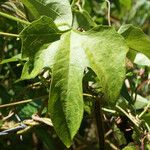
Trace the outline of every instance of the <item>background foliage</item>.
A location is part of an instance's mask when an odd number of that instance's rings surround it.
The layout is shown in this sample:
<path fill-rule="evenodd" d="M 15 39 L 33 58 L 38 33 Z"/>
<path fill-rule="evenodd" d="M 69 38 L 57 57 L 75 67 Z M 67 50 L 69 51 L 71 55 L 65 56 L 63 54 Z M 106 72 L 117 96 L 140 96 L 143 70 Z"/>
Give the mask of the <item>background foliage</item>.
<path fill-rule="evenodd" d="M 22 31 L 25 25 L 0 16 L 0 32 L 19 34 L 21 30 L 21 38 L 24 43 L 21 49 L 21 40 L 16 37 L 6 36 L 0 35 L 0 57 L 1 61 L 0 70 L 0 131 L 6 131 L 16 127 L 22 127 L 24 130 L 8 131 L 7 134 L 0 132 L 0 150 L 22 149 L 49 150 L 67 149 L 61 141 L 58 136 L 61 133 L 56 133 L 53 127 L 47 111 L 48 103 L 49 88 L 51 83 L 52 73 L 48 66 L 52 64 L 53 57 L 50 50 L 59 46 L 58 42 L 55 42 L 47 48 L 47 44 L 60 38 L 60 34 L 62 34 L 64 29 L 69 28 L 64 24 L 63 29 L 59 20 L 64 19 L 71 27 L 71 11 L 65 2 L 66 6 L 61 5 L 64 1 L 60 1 L 60 6 L 57 9 L 63 12 L 59 19 L 54 13 L 53 18 L 49 19 L 44 18 L 37 20 L 41 15 L 45 14 L 49 15 L 48 11 L 52 11 L 52 6 L 39 5 L 38 1 L 33 1 L 35 8 L 33 9 L 28 1 L 22 0 L 23 4 L 18 0 L 4 0 L 0 2 L 0 12 L 5 12 L 26 21 L 31 21 L 36 20 L 29 28 Z M 117 101 L 117 106 L 112 108 L 109 103 L 103 103 L 103 112 L 106 149 L 150 149 L 149 140 L 150 123 L 149 118 L 150 114 L 149 110 L 150 90 L 150 61 L 146 56 L 150 57 L 150 53 L 147 48 L 149 45 L 149 39 L 137 28 L 129 25 L 122 27 L 119 31 L 125 38 L 131 50 L 127 55 L 126 66 L 126 79 L 121 91 L 119 99 Z M 87 69 L 87 73 L 83 76 L 83 84 L 84 114 L 80 128 L 74 139 L 70 149 L 77 150 L 99 149 L 98 143 L 98 139 L 95 122 L 93 96 L 98 93 L 97 84 L 98 78 L 91 69 Z M 117 31 L 123 24 L 132 24 L 141 28 L 149 37 L 150 33 L 150 1 L 146 0 L 110 0 L 111 12 L 110 21 Z M 83 0 L 77 1 L 69 1 L 72 5 L 73 19 L 73 28 L 82 31 L 86 31 L 97 25 L 108 25 L 108 9 L 107 2 L 103 0 Z M 77 39 L 76 42 L 80 44 L 79 34 L 86 36 L 87 33 L 81 32 L 79 33 L 73 33 L 72 38 Z M 82 79 L 77 76 L 80 71 L 73 67 L 73 71 L 74 78 Z M 38 36 L 41 31 L 44 35 L 48 33 L 55 35 L 52 37 L 48 35 L 42 39 Z M 67 32 L 62 39 L 62 43 L 64 39 L 69 42 Z M 84 41 L 85 45 L 92 43 L 90 37 L 88 41 Z M 32 33 L 36 33 L 35 37 L 26 38 Z M 51 56 L 52 59 L 43 61 L 46 56 Z M 108 36 L 105 29 L 102 37 Z M 79 60 L 84 60 L 80 58 L 75 64 L 79 61 L 78 66 L 82 67 Z M 132 39 L 133 35 L 136 39 L 134 45 Z M 60 66 L 69 62 L 59 62 Z M 113 71 L 109 75 L 109 79 L 113 76 Z M 55 87 L 52 91 L 55 99 Z M 72 60 L 76 60 L 75 55 L 72 55 Z M 143 53 L 134 54 L 136 50 Z M 22 49 L 23 55 L 23 60 L 20 55 Z M 142 42 L 147 43 L 147 45 L 142 45 Z M 31 70 L 28 75 L 26 70 Z M 53 76 L 60 77 L 57 73 Z M 128 30 L 132 31 L 128 36 Z M 89 87 L 87 81 L 91 81 Z M 30 51 L 34 48 L 34 53 Z M 106 57 L 102 58 L 106 62 Z M 77 84 L 72 81 L 72 85 Z M 113 31 L 110 31 L 113 37 Z M 34 43 L 32 40 L 36 37 Z M 77 120 L 79 116 L 73 119 Z M 118 80 L 117 76 L 114 80 Z M 49 28 L 46 28 L 48 23 Z M 57 59 L 60 60 L 59 55 Z M 73 85 L 71 89 L 75 88 Z M 37 25 L 39 30 L 36 29 Z M 65 51 L 62 55 L 66 54 Z M 110 44 L 113 42 L 110 40 Z M 54 23 L 58 25 L 57 27 Z"/>

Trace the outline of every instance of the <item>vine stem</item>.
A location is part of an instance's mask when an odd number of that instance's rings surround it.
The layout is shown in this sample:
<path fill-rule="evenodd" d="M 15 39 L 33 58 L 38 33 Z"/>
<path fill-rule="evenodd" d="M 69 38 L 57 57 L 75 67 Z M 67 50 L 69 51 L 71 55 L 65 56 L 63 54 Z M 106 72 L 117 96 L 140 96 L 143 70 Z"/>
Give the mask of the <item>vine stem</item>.
<path fill-rule="evenodd" d="M 102 107 L 102 109 L 103 111 L 115 114 L 116 112 L 116 110 L 114 110 Z M 96 96 L 86 93 L 83 93 L 83 96 L 89 97 L 93 98 L 96 98 Z M 96 99 L 94 99 L 94 100 L 95 100 Z"/>
<path fill-rule="evenodd" d="M 137 121 L 137 118 L 129 114 L 118 105 L 116 105 L 116 109 L 117 107 L 118 109 L 119 110 L 126 115 L 135 126 L 139 127 L 139 123 L 140 123 L 138 119 Z"/>
<path fill-rule="evenodd" d="M 104 0 L 107 2 L 108 6 L 108 12 L 107 16 L 108 18 L 108 25 L 111 26 L 111 23 L 110 19 L 111 21 L 110 16 L 110 1 L 108 0 Z"/>
<path fill-rule="evenodd" d="M 98 134 L 99 140 L 99 150 L 105 150 L 105 138 L 104 129 L 104 125 L 102 113 L 102 105 L 101 107 L 102 96 L 97 95 L 99 96 L 96 97 L 95 104 L 95 108 L 94 108 L 96 120 Z"/>
<path fill-rule="evenodd" d="M 13 106 L 27 103 L 31 102 L 38 99 L 47 98 L 49 96 L 43 96 L 33 99 L 24 100 L 16 102 L 6 104 L 0 105 L 0 108 L 10 107 Z"/>
<path fill-rule="evenodd" d="M 108 140 L 106 140 L 106 144 L 107 142 L 113 150 L 119 150 L 119 148 L 117 147 L 112 143 Z"/>
<path fill-rule="evenodd" d="M 77 0 L 73 0 L 71 4 L 72 7 L 74 4 L 75 4 Z"/>
<path fill-rule="evenodd" d="M 139 119 L 140 118 L 146 113 L 150 106 L 150 103 L 148 103 L 146 107 L 144 109 L 139 115 Z"/>
<path fill-rule="evenodd" d="M 8 36 L 15 37 L 19 37 L 19 35 L 17 34 L 8 33 L 4 32 L 0 32 L 0 35 Z"/>
<path fill-rule="evenodd" d="M 23 24 L 29 25 L 30 23 L 30 22 L 23 20 L 13 16 L 6 13 L 0 12 L 0 16 L 2 16 L 9 19 L 19 22 Z"/>

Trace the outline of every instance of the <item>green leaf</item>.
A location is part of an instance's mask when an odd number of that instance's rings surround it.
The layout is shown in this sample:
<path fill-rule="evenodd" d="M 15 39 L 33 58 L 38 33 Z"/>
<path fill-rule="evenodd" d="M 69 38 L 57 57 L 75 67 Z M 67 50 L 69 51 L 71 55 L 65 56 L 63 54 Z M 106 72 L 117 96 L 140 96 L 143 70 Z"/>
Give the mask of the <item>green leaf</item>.
<path fill-rule="evenodd" d="M 123 96 L 130 104 L 134 103 L 132 101 L 132 99 L 125 84 L 126 83 L 124 83 L 121 89 L 121 93 L 120 91 L 121 96 Z"/>
<path fill-rule="evenodd" d="M 145 98 L 138 94 L 137 93 L 136 101 L 134 105 L 134 106 L 136 110 L 141 109 L 142 109 L 147 106 L 149 102 L 148 99 Z M 133 96 L 135 97 L 135 93 Z"/>
<path fill-rule="evenodd" d="M 32 18 L 37 19 L 41 16 L 44 15 L 48 17 L 52 18 L 53 21 L 57 24 L 68 24 L 70 27 L 72 23 L 72 15 L 71 8 L 70 4 L 68 0 L 37 0 L 21 0 L 24 5 L 25 5 L 27 9 L 30 13 L 32 16 Z"/>
<path fill-rule="evenodd" d="M 123 132 L 121 132 L 119 128 L 115 125 L 113 127 L 114 134 L 117 139 L 117 140 L 120 146 L 121 145 L 126 145 L 126 143 L 127 143 L 125 138 Z"/>
<path fill-rule="evenodd" d="M 126 146 L 126 147 L 122 149 L 124 150 L 137 150 L 136 146 L 132 145 L 128 146 Z"/>
<path fill-rule="evenodd" d="M 10 63 L 8 62 L 13 62 L 21 60 L 21 54 L 18 54 L 16 55 L 11 58 L 7 59 L 3 59 L 0 63 L 1 64 Z"/>
<path fill-rule="evenodd" d="M 7 90 L 4 86 L 0 84 L 0 105 L 3 104 L 9 103 L 11 99 L 11 95 L 9 94 Z"/>
<path fill-rule="evenodd" d="M 53 68 L 53 73 L 51 89 L 50 95 L 49 108 L 50 116 L 52 120 L 55 129 L 58 135 L 63 142 L 68 147 L 70 146 L 73 138 L 80 126 L 81 120 L 82 120 L 83 110 L 82 86 L 82 80 L 84 68 L 86 67 L 85 55 L 84 51 L 81 47 L 80 43 L 78 43 L 78 36 L 73 32 L 69 32 L 65 34 L 64 34 L 61 39 L 59 50 L 56 55 L 55 60 L 55 62 Z M 77 43 L 75 44 L 72 43 Z"/>
<path fill-rule="evenodd" d="M 20 80 L 35 78 L 42 70 L 42 69 L 47 68 L 52 68 L 52 67 L 54 63 L 54 57 L 58 49 L 59 39 L 58 41 L 51 43 L 46 49 L 38 50 L 40 51 L 36 53 L 34 59 L 30 61 L 26 62 L 23 68 Z"/>
<path fill-rule="evenodd" d="M 55 129 L 58 135 L 65 145 L 68 147 L 70 146 L 73 138 L 80 126 L 83 114 L 83 106 L 84 108 L 82 93 L 82 80 L 85 67 L 90 67 L 96 74 L 100 82 L 101 90 L 103 92 L 105 99 L 112 103 L 114 103 L 119 94 L 125 75 L 125 59 L 128 48 L 124 42 L 123 38 L 111 27 L 107 27 L 99 26 L 87 32 L 79 32 L 73 30 L 63 34 L 60 40 L 60 43 L 58 47 L 58 50 L 55 56 L 54 61 L 51 87 L 49 105 L 49 113 L 53 123 Z"/>
<path fill-rule="evenodd" d="M 150 150 L 150 143 L 147 143 L 146 146 L 147 150 Z"/>
<path fill-rule="evenodd" d="M 58 30 L 54 25 L 50 18 L 44 17 L 33 23 L 22 31 L 21 36 L 23 41 L 23 45 L 22 52 L 24 57 L 30 57 L 29 61 L 25 65 L 22 72 L 21 79 L 28 79 L 33 78 L 39 74 L 42 70 L 42 69 L 47 67 L 52 68 L 53 72 L 50 95 L 49 108 L 49 113 L 54 125 L 55 130 L 60 138 L 65 144 L 68 148 L 69 147 L 73 138 L 80 126 L 81 121 L 82 119 L 83 111 L 82 84 L 82 80 L 85 67 L 90 67 L 96 74 L 100 82 L 101 91 L 104 95 L 108 102 L 114 103 L 118 95 L 124 79 L 125 75 L 125 59 L 128 48 L 124 42 L 123 38 L 111 27 L 106 27 L 100 26 L 91 30 L 87 32 L 79 32 L 73 30 L 63 34 L 60 40 L 57 40 Z M 43 35 L 42 29 L 45 33 Z M 41 21 L 43 25 L 41 27 Z M 56 41 L 52 43 L 52 41 Z M 48 33 L 47 35 L 46 30 Z"/>
<path fill-rule="evenodd" d="M 134 63 L 138 65 L 145 66 L 149 66 L 150 68 L 150 59 L 149 59 L 144 55 L 140 53 L 138 53 L 135 58 Z"/>
<path fill-rule="evenodd" d="M 41 18 L 33 22 L 20 33 L 20 36 L 22 40 L 22 57 L 25 58 L 29 57 L 30 60 L 34 59 L 36 53 L 40 50 L 42 50 L 46 48 L 47 46 L 46 44 L 53 42 L 59 39 L 62 32 L 58 30 L 58 29 L 52 20 L 52 19 L 45 16 L 42 16 Z"/>
<path fill-rule="evenodd" d="M 92 1 L 90 0 L 82 0 L 82 8 L 88 12 L 90 14 L 91 14 L 93 6 Z"/>
<path fill-rule="evenodd" d="M 126 8 L 126 10 L 130 10 L 132 5 L 132 1 L 130 0 L 119 0 L 120 4 Z"/>
<path fill-rule="evenodd" d="M 18 113 L 20 117 L 24 119 L 25 118 L 30 118 L 33 114 L 37 113 L 37 112 L 40 107 L 42 103 L 41 101 L 37 101 L 35 102 L 31 102 L 25 105 L 21 106 L 17 108 L 19 113 Z"/>
<path fill-rule="evenodd" d="M 134 62 L 135 59 L 137 54 L 137 51 L 131 50 L 130 48 L 130 50 L 127 54 L 127 58 L 133 62 Z"/>
<path fill-rule="evenodd" d="M 3 123 L 2 119 L 1 121 L 0 119 L 0 129 L 2 127 Z"/>
<path fill-rule="evenodd" d="M 55 144 L 52 137 L 49 133 L 50 132 L 46 132 L 48 131 L 40 127 L 38 128 L 36 128 L 35 131 L 36 134 L 41 141 L 43 141 L 44 146 L 46 149 L 47 150 L 56 150 L 57 148 L 55 145 Z"/>
<path fill-rule="evenodd" d="M 142 118 L 150 127 L 150 112 L 147 113 L 142 116 Z"/>
<path fill-rule="evenodd" d="M 139 52 L 144 54 L 148 57 L 150 58 L 150 39 L 142 30 L 138 28 L 133 26 L 134 25 L 125 25 L 121 26 L 121 27 L 118 32 L 124 37 L 126 41 L 128 46 L 130 47 L 131 51 L 134 51 Z"/>
<path fill-rule="evenodd" d="M 82 34 L 86 36 L 85 37 L 83 41 L 83 45 L 87 55 L 90 65 L 89 67 L 95 72 L 100 82 L 101 90 L 104 94 L 106 99 L 111 102 L 113 103 L 118 95 L 124 79 L 125 75 L 125 59 L 128 48 L 125 43 L 121 36 L 119 36 L 113 28 L 105 27 L 97 27 L 90 31 Z"/>
<path fill-rule="evenodd" d="M 82 29 L 87 30 L 91 29 L 92 26 L 93 28 L 96 24 L 95 23 L 90 16 L 87 11 L 83 10 L 82 11 L 76 10 L 74 10 L 73 13 L 73 26 L 75 29 L 80 28 L 84 28 Z"/>

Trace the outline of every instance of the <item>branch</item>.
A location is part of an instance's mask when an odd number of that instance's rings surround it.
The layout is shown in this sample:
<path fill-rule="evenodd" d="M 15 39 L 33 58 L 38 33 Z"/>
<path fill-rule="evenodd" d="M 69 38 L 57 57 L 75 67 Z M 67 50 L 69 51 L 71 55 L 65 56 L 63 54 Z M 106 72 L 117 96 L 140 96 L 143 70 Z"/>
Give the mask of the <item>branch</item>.
<path fill-rule="evenodd" d="M 111 22 L 110 19 L 111 21 L 110 17 L 111 19 L 110 14 L 110 4 L 109 0 L 104 0 L 107 2 L 108 6 L 108 12 L 107 16 L 108 18 L 108 25 L 111 26 Z"/>
<path fill-rule="evenodd" d="M 6 13 L 0 12 L 0 16 L 2 16 L 6 18 L 11 19 L 11 20 L 19 22 L 26 25 L 30 25 L 30 22 L 23 20 L 13 16 Z"/>
<path fill-rule="evenodd" d="M 139 127 L 140 123 L 140 120 L 139 119 L 135 117 L 130 114 L 129 114 L 118 105 L 116 105 L 116 109 L 117 107 L 118 109 L 119 110 L 130 119 L 130 120 L 135 126 Z"/>
<path fill-rule="evenodd" d="M 19 37 L 19 35 L 17 34 L 8 33 L 4 32 L 0 32 L 0 35 L 8 36 L 15 37 Z"/>
<path fill-rule="evenodd" d="M 6 104 L 0 105 L 0 108 L 10 107 L 13 106 L 27 103 L 31 102 L 35 100 L 40 99 L 47 98 L 49 96 L 42 96 L 35 99 L 32 99 L 24 100 L 16 102 Z"/>
<path fill-rule="evenodd" d="M 146 113 L 150 106 L 150 103 L 148 103 L 146 107 L 144 109 L 139 115 L 139 119 L 140 118 Z"/>

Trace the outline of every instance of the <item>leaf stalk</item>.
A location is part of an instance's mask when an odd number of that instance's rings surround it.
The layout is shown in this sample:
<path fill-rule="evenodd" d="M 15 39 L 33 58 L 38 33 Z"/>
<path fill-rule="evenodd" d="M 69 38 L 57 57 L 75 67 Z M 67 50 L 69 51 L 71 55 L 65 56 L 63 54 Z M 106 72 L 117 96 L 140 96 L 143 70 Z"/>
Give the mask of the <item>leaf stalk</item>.
<path fill-rule="evenodd" d="M 17 34 L 8 33 L 4 32 L 0 32 L 0 35 L 13 37 L 19 37 L 19 35 Z"/>
<path fill-rule="evenodd" d="M 13 16 L 6 13 L 0 12 L 0 16 L 2 16 L 6 18 L 10 19 L 14 21 L 19 22 L 23 24 L 28 25 L 30 24 L 30 22 L 23 20 Z"/>

